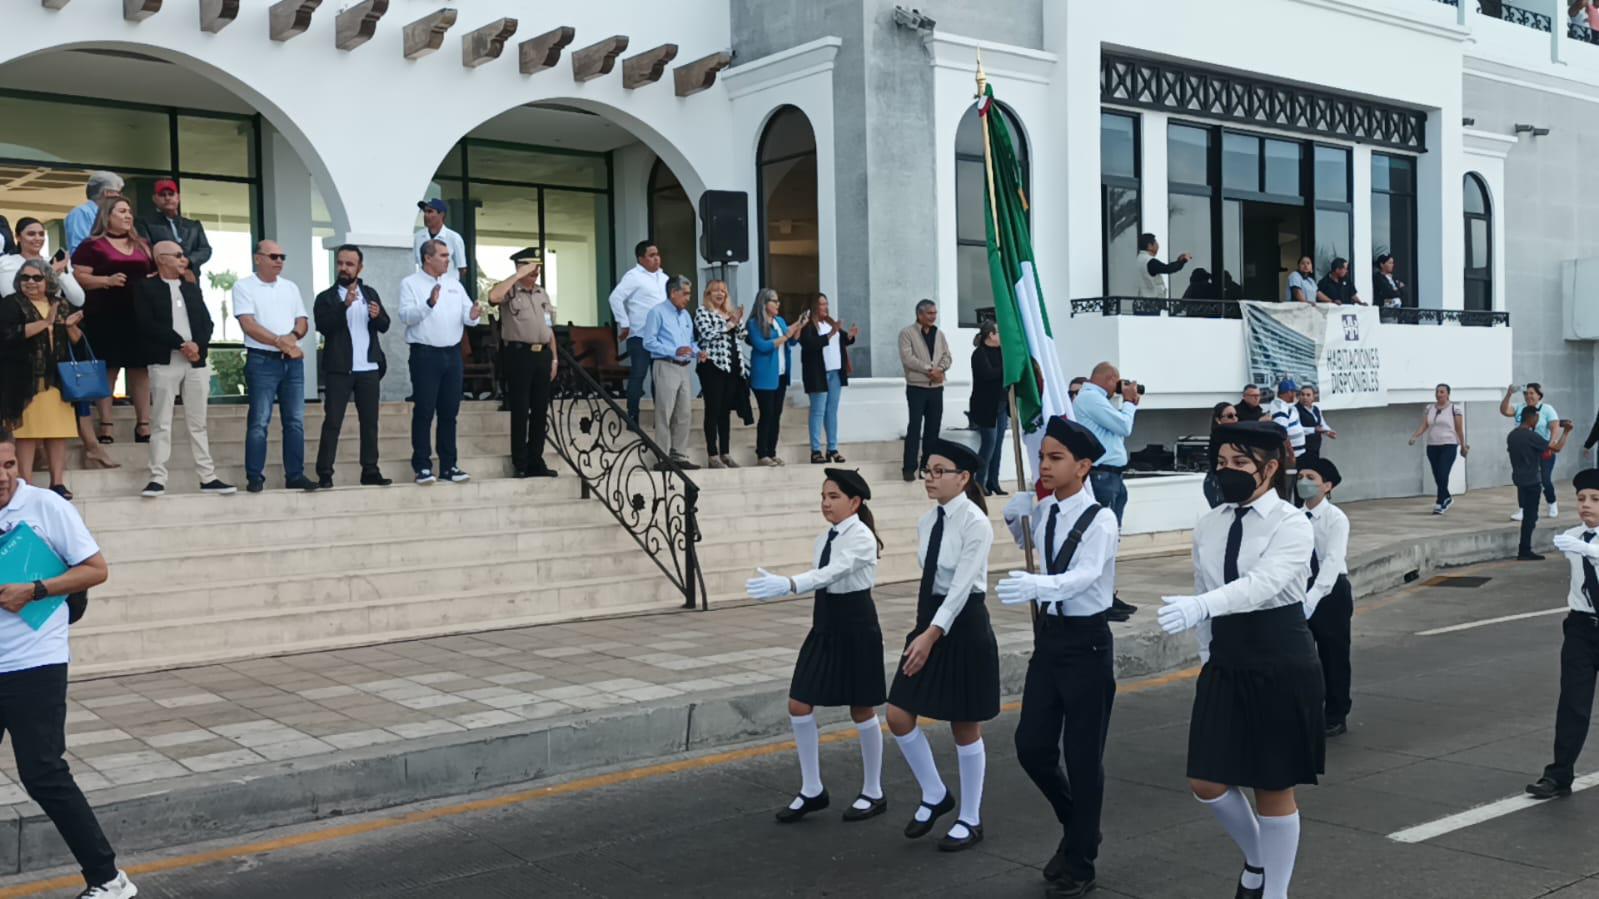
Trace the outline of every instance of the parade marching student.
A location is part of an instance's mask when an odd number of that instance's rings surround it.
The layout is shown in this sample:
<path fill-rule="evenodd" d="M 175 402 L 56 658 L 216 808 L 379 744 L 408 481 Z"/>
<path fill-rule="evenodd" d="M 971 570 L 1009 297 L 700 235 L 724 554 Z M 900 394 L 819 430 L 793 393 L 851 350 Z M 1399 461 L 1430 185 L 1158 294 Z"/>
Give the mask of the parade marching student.
<path fill-rule="evenodd" d="M 1116 688 L 1112 637 L 1106 613 L 1112 601 L 1119 536 L 1114 515 L 1099 506 L 1083 482 L 1104 448 L 1089 429 L 1061 417 L 1050 418 L 1041 447 L 1040 483 L 1052 493 L 1031 509 L 1032 538 L 1044 557 L 1045 575 L 1013 570 L 995 589 L 1002 604 L 1037 602 L 1034 652 L 1029 663 L 1015 739 L 1018 761 L 1051 805 L 1064 833 L 1056 852 L 1043 869 L 1051 897 L 1079 897 L 1093 890 L 1104 787 L 1103 755 Z M 1008 504 L 1004 518 L 1019 546 L 1023 543 L 1022 517 L 1033 505 L 1032 493 L 1023 493 Z"/>
<path fill-rule="evenodd" d="M 800 650 L 791 682 L 789 708 L 803 780 L 799 794 L 775 816 L 779 823 L 794 823 L 810 813 L 828 808 L 830 801 L 820 776 L 818 726 L 813 715 L 815 707 L 847 706 L 859 733 L 863 764 L 863 791 L 842 815 L 845 822 L 860 821 L 885 813 L 887 806 L 880 783 L 884 741 L 875 708 L 885 701 L 882 636 L 871 593 L 882 543 L 876 536 L 874 518 L 865 503 L 871 496 L 869 486 L 856 471 L 827 467 L 821 495 L 821 511 L 831 528 L 816 540 L 816 568 L 790 578 L 762 570 L 746 584 L 749 596 L 761 601 L 814 590 L 813 625 Z"/>
<path fill-rule="evenodd" d="M 1569 611 L 1563 625 L 1564 636 L 1560 658 L 1560 687 L 1555 726 L 1554 757 L 1538 781 L 1525 787 L 1528 794 L 1540 800 L 1570 795 L 1575 763 L 1587 737 L 1599 665 L 1599 588 L 1599 468 L 1578 472 L 1573 482 L 1577 493 L 1579 525 L 1555 537 L 1555 548 L 1570 559 L 1571 580 L 1567 596 Z"/>
<path fill-rule="evenodd" d="M 1158 621 L 1169 634 L 1198 628 L 1203 667 L 1198 678 L 1189 734 L 1187 777 L 1197 800 L 1209 807 L 1244 854 L 1245 865 L 1235 896 L 1251 899 L 1286 899 L 1298 849 L 1300 821 L 1294 794 L 1295 784 L 1315 784 L 1324 764 L 1323 683 L 1315 646 L 1302 609 L 1314 536 L 1311 521 L 1287 501 L 1285 431 L 1270 422 L 1241 423 L 1217 428 L 1209 449 L 1224 502 L 1201 517 L 1195 528 L 1193 550 L 1197 596 L 1164 597 Z M 1241 786 L 1254 788 L 1259 817 L 1240 790 Z"/>
<path fill-rule="evenodd" d="M 1347 576 L 1348 518 L 1329 498 L 1341 481 L 1341 476 L 1336 466 L 1328 459 L 1318 456 L 1300 470 L 1296 488 L 1312 524 L 1314 535 L 1314 550 L 1311 556 L 1311 574 L 1303 609 L 1315 642 L 1323 673 L 1325 733 L 1328 738 L 1347 732 L 1347 717 L 1351 707 L 1351 627 L 1353 611 L 1353 592 Z"/>
<path fill-rule="evenodd" d="M 916 724 L 919 715 L 949 722 L 957 747 L 961 793 L 958 819 L 938 845 L 940 851 L 961 851 L 977 844 L 984 838 L 980 812 L 986 760 L 980 724 L 999 714 L 999 667 L 997 645 L 984 601 L 988 557 L 995 536 L 979 482 L 980 459 L 971 449 L 936 437 L 927 447 L 926 493 L 938 504 L 918 521 L 918 559 L 922 567 L 915 628 L 908 634 L 902 662 L 889 690 L 888 724 L 921 789 L 923 800 L 904 830 L 908 838 L 919 838 L 930 832 L 939 817 L 955 808 L 955 800 L 940 778 L 928 740 Z"/>

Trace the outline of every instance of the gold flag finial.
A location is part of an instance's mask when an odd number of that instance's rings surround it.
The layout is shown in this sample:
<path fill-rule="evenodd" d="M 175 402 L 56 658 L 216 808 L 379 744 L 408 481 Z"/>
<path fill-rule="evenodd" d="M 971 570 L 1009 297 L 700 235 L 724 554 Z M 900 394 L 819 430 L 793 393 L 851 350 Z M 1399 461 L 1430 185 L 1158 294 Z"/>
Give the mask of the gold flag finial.
<path fill-rule="evenodd" d="M 976 75 L 977 97 L 981 98 L 986 94 L 987 77 L 982 63 L 980 47 L 976 52 Z"/>

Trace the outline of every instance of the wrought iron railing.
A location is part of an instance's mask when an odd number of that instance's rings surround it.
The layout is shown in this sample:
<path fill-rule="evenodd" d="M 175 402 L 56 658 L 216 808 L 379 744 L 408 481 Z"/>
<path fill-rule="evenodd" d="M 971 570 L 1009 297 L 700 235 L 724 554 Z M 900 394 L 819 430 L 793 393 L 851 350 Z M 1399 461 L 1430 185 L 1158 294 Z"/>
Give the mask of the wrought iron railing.
<path fill-rule="evenodd" d="M 1506 3 L 1501 6 L 1500 18 L 1508 23 L 1524 26 L 1540 32 L 1549 33 L 1553 31 L 1553 20 L 1550 15 L 1533 11 Z"/>
<path fill-rule="evenodd" d="M 1238 318 L 1237 300 L 1204 300 L 1128 297 L 1098 297 L 1071 300 L 1071 315 L 1075 317 L 1082 314 L 1184 317 L 1191 318 Z M 1454 323 L 1465 326 L 1509 326 L 1509 312 L 1401 307 L 1379 309 L 1380 322 L 1413 325 Z"/>
<path fill-rule="evenodd" d="M 1586 43 L 1599 43 L 1589 23 L 1580 21 L 1568 22 L 1567 34 L 1569 38 Z"/>
<path fill-rule="evenodd" d="M 1417 325 L 1454 323 L 1464 326 L 1489 327 L 1509 325 L 1509 312 L 1403 307 L 1399 308 L 1381 308 L 1379 312 L 1380 322 L 1396 324 Z"/>
<path fill-rule="evenodd" d="M 565 348 L 561 348 L 558 375 L 549 409 L 548 436 L 553 449 L 580 480 L 583 496 L 599 499 L 673 584 L 682 591 L 685 609 L 708 609 L 704 579 L 695 547 L 700 537 L 696 512 L 699 489 L 674 460 L 638 428 L 631 427 L 626 411 Z"/>

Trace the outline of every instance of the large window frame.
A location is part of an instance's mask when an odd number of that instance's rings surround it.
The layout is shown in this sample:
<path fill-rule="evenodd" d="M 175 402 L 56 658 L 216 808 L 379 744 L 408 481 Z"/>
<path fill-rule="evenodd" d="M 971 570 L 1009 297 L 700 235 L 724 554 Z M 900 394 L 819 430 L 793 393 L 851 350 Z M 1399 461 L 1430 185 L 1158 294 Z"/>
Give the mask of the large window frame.
<path fill-rule="evenodd" d="M 681 273 L 697 281 L 700 261 L 697 243 L 697 213 L 680 180 L 663 159 L 657 158 L 651 168 L 647 183 L 647 209 L 648 237 L 662 251 L 664 269 L 673 274 Z M 674 251 L 681 242 L 682 235 L 668 234 L 661 217 L 665 208 L 679 203 L 687 212 L 689 218 L 686 249 L 687 269 L 675 258 L 677 254 L 661 246 L 663 242 Z"/>
<path fill-rule="evenodd" d="M 974 107 L 969 107 L 958 124 L 954 151 L 955 165 L 956 223 L 956 257 L 957 323 L 958 327 L 973 328 L 979 327 L 979 311 L 993 307 L 994 300 L 988 275 L 986 238 L 963 237 L 963 231 L 971 229 L 971 224 L 961 213 L 962 179 L 975 180 L 977 196 L 987 195 L 987 163 L 981 152 L 962 151 L 962 127 L 968 127 L 980 117 Z M 1019 116 L 1006 104 L 995 101 L 992 108 L 998 110 L 1011 132 L 1016 158 L 1020 166 L 1022 190 L 1030 196 L 1031 157 L 1028 141 Z M 980 248 L 983 252 L 982 268 L 975 278 L 964 266 L 970 252 L 962 252 L 962 248 Z M 988 288 L 988 293 L 977 297 L 961 296 L 960 286 L 969 280 Z M 985 225 L 979 223 L 977 233 L 984 233 Z M 1030 223 L 1030 209 L 1027 214 Z"/>
<path fill-rule="evenodd" d="M 1100 193 L 1103 288 L 1105 296 L 1115 295 L 1111 282 L 1118 260 L 1112 260 L 1112 239 L 1123 231 L 1113 232 L 1114 211 L 1113 194 L 1125 197 L 1130 193 L 1132 200 L 1132 232 L 1135 250 L 1137 237 L 1143 231 L 1142 208 L 1142 152 L 1143 148 L 1142 117 L 1135 113 L 1107 109 L 1101 111 L 1101 142 L 1102 152 Z M 1103 160 L 1104 136 L 1111 118 L 1127 120 L 1131 127 L 1132 151 L 1132 175 L 1108 173 Z"/>
<path fill-rule="evenodd" d="M 1464 253 L 1463 258 L 1463 308 L 1472 311 L 1492 311 L 1494 307 L 1493 198 L 1484 177 L 1473 171 L 1468 171 L 1462 178 L 1463 198 Z M 1474 211 L 1468 201 L 1473 188 L 1481 197 L 1481 211 Z M 1473 233 L 1475 224 L 1479 224 L 1483 239 L 1481 248 L 1477 247 Z M 1479 250 L 1485 265 L 1475 268 L 1470 264 L 1476 255 Z M 1479 288 L 1481 299 L 1473 303 L 1473 286 Z"/>
<path fill-rule="evenodd" d="M 791 104 L 786 104 L 774 110 L 763 127 L 756 149 L 756 198 L 759 247 L 758 252 L 760 285 L 778 290 L 781 312 L 789 322 L 795 320 L 801 310 L 807 307 L 813 297 L 801 296 L 803 292 L 787 291 L 774 281 L 768 214 L 767 189 L 770 169 L 807 159 L 819 175 L 819 160 L 815 127 L 803 110 Z M 810 147 L 776 155 L 768 155 L 768 143 L 778 131 L 778 126 L 784 116 L 797 116 L 805 125 L 811 137 Z M 820 196 L 813 194 L 812 201 L 819 229 L 820 223 Z M 820 291 L 820 247 L 819 243 L 815 276 L 816 290 Z"/>
<path fill-rule="evenodd" d="M 1419 306 L 1420 291 L 1417 282 L 1419 237 L 1417 196 L 1418 160 L 1415 156 L 1392 153 L 1372 152 L 1372 244 L 1367 264 L 1372 265 L 1379 254 L 1388 253 L 1396 257 L 1399 276 L 1408 275 L 1406 295 L 1403 300 L 1404 307 L 1414 308 Z M 1377 172 L 1378 166 L 1401 160 L 1409 169 L 1409 191 L 1394 189 L 1391 184 L 1386 188 L 1379 187 Z M 1395 202 L 1401 203 L 1408 214 L 1408 227 L 1401 236 L 1409 245 L 1399 246 L 1393 235 L 1392 207 Z M 1389 204 L 1388 221 L 1388 242 L 1386 246 L 1378 243 L 1376 199 L 1383 196 Z"/>

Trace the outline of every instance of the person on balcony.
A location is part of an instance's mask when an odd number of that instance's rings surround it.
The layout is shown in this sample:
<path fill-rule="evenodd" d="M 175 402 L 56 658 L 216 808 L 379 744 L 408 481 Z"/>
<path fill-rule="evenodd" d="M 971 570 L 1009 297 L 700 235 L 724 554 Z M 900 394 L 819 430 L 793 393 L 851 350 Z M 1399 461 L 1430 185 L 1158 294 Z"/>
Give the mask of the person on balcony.
<path fill-rule="evenodd" d="M 1313 304 L 1318 301 L 1318 293 L 1314 270 L 1314 259 L 1308 255 L 1303 255 L 1298 261 L 1297 270 L 1289 275 L 1287 301 L 1300 303 Z"/>
<path fill-rule="evenodd" d="M 1128 497 L 1123 475 L 1129 460 L 1125 442 L 1132 432 L 1141 395 L 1136 382 L 1121 380 L 1118 367 L 1106 360 L 1095 366 L 1074 407 L 1077 420 L 1089 429 L 1104 449 L 1090 473 L 1090 484 L 1097 502 L 1112 510 L 1120 529 Z M 1126 621 L 1138 608 L 1114 596 L 1108 614 L 1111 621 Z M 1122 398 L 1119 405 L 1112 400 L 1113 391 Z"/>
<path fill-rule="evenodd" d="M 952 364 L 952 355 L 945 336 L 937 327 L 938 309 L 931 299 L 922 299 L 915 306 L 915 322 L 901 330 L 898 337 L 898 349 L 906 383 L 908 418 L 902 462 L 902 476 L 907 483 L 926 470 L 928 447 L 938 438 L 941 428 L 945 386 L 948 371 Z"/>
<path fill-rule="evenodd" d="M 1563 428 L 1563 423 L 1554 407 L 1544 401 L 1544 394 L 1541 384 L 1529 381 L 1523 391 L 1524 402 L 1511 407 L 1511 399 L 1516 391 L 1516 385 L 1510 385 L 1500 404 L 1500 414 L 1520 423 L 1524 410 L 1533 409 L 1537 412 L 1536 433 L 1548 444 L 1539 463 L 1540 479 L 1543 494 L 1548 504 L 1548 518 L 1558 517 L 1557 497 L 1552 482 L 1552 475 L 1558 452 L 1566 441 L 1560 439 L 1558 447 L 1554 445 Z M 1524 515 L 1525 503 L 1511 516 L 1511 520 L 1520 521 Z"/>
<path fill-rule="evenodd" d="M 1166 299 L 1169 295 L 1166 276 L 1180 271 L 1192 258 L 1191 253 L 1182 253 L 1171 262 L 1163 263 L 1157 257 L 1161 246 L 1153 233 L 1144 233 L 1139 236 L 1135 278 L 1138 297 Z"/>
<path fill-rule="evenodd" d="M 502 344 L 507 371 L 508 400 L 511 416 L 511 456 L 516 477 L 556 477 L 556 472 L 543 462 L 551 388 L 558 371 L 557 347 L 553 328 L 549 324 L 552 308 L 549 296 L 539 284 L 542 265 L 542 249 L 528 246 L 510 257 L 516 268 L 512 275 L 492 288 L 489 295 L 489 303 L 503 307 L 501 316 Z"/>
<path fill-rule="evenodd" d="M 1189 284 L 1181 298 L 1185 300 L 1213 300 L 1220 299 L 1218 287 L 1210 273 L 1205 268 L 1197 268 L 1191 273 Z"/>
<path fill-rule="evenodd" d="M 1410 437 L 1409 444 L 1414 445 L 1425 433 L 1427 458 L 1438 491 L 1433 514 L 1442 515 L 1452 507 L 1453 500 L 1448 487 L 1450 475 L 1457 453 L 1464 458 L 1470 450 L 1465 441 L 1465 428 L 1462 408 L 1452 403 L 1450 386 L 1441 382 L 1435 389 L 1435 402 L 1425 408 L 1421 425 Z"/>
<path fill-rule="evenodd" d="M 1374 276 L 1374 294 L 1377 305 L 1386 308 L 1399 308 L 1405 305 L 1404 298 L 1405 284 L 1394 276 L 1396 261 L 1392 255 L 1384 253 L 1376 257 Z"/>
<path fill-rule="evenodd" d="M 381 380 L 386 370 L 386 358 L 379 339 L 392 323 L 375 288 L 360 283 L 364 259 L 361 248 L 347 243 L 335 251 L 336 283 L 313 299 L 313 321 L 324 339 L 322 366 L 324 386 L 324 416 L 316 462 L 319 489 L 331 489 L 340 431 L 352 395 L 357 409 L 359 436 L 360 483 L 364 486 L 388 486 L 393 482 L 379 470 L 379 401 Z"/>
<path fill-rule="evenodd" d="M 1349 276 L 1349 263 L 1347 259 L 1339 257 L 1332 260 L 1329 272 L 1317 285 L 1317 302 L 1345 305 L 1366 305 L 1359 296 Z"/>
<path fill-rule="evenodd" d="M 651 355 L 656 443 L 670 457 L 657 462 L 657 470 L 670 470 L 673 465 L 686 470 L 698 469 L 687 457 L 692 410 L 692 366 L 698 362 L 705 362 L 709 357 L 695 341 L 693 321 L 687 307 L 691 301 L 692 281 L 680 275 L 668 280 L 667 301 L 652 308 L 645 319 L 641 332 L 644 347 Z"/>

